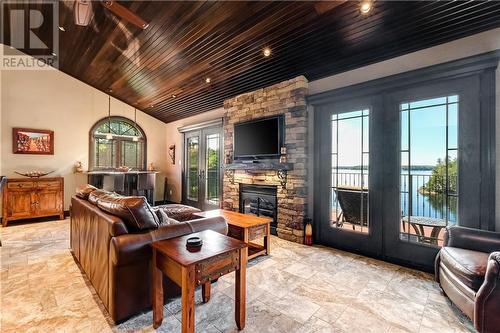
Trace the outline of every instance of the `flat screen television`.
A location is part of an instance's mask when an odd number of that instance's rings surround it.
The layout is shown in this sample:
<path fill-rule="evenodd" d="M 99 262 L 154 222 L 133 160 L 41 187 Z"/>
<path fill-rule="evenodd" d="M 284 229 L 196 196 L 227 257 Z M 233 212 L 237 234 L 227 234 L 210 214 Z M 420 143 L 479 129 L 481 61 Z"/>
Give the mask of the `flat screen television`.
<path fill-rule="evenodd" d="M 281 148 L 284 143 L 284 120 L 283 116 L 275 116 L 273 117 L 263 118 L 245 122 L 234 124 L 234 160 L 240 160 L 275 159 L 279 158 Z"/>

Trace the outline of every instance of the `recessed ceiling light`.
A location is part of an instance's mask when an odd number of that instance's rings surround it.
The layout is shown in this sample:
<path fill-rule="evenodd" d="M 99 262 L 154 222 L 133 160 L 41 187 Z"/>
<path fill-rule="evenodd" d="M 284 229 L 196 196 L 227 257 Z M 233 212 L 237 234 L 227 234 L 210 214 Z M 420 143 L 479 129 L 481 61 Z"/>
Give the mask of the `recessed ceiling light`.
<path fill-rule="evenodd" d="M 205 80 L 205 81 L 207 84 L 211 83 L 211 78 L 210 77 L 206 77 Z"/>
<path fill-rule="evenodd" d="M 263 50 L 263 54 L 265 57 L 269 57 L 270 56 L 272 52 L 270 48 L 269 47 L 265 47 Z"/>
<path fill-rule="evenodd" d="M 366 14 L 370 12 L 372 10 L 373 6 L 373 2 L 369 0 L 366 0 L 362 2 L 360 6 L 360 11 L 362 14 Z"/>
<path fill-rule="evenodd" d="M 154 108 L 154 105 L 152 104 L 151 103 L 150 108 Z"/>
<path fill-rule="evenodd" d="M 172 98 L 176 98 L 176 95 L 174 94 L 171 95 Z"/>
<path fill-rule="evenodd" d="M 61 31 L 65 32 L 66 31 L 64 27 L 62 26 L 58 26 L 58 29 Z"/>

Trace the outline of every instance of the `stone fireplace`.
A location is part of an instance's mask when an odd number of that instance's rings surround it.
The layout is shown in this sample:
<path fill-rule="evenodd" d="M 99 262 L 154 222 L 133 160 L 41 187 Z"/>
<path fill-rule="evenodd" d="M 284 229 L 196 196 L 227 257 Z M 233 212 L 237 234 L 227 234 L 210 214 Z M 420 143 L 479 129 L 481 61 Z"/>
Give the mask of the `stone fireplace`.
<path fill-rule="evenodd" d="M 223 208 L 230 210 L 255 213 L 256 203 L 251 204 L 247 207 L 240 207 L 245 202 L 240 199 L 240 189 L 244 185 L 270 186 L 276 188 L 276 201 L 277 207 L 275 221 L 276 233 L 281 238 L 301 243 L 303 242 L 304 218 L 307 214 L 308 178 L 307 165 L 308 149 L 307 144 L 308 118 L 306 102 L 306 98 L 308 91 L 308 81 L 304 76 L 299 77 L 225 100 L 224 105 L 225 112 L 224 121 L 224 156 L 233 156 L 233 140 L 234 124 L 255 119 L 284 114 L 285 120 L 285 146 L 287 150 L 287 161 L 290 167 L 286 175 L 286 184 L 277 170 L 235 170 L 233 175 L 224 174 Z"/>

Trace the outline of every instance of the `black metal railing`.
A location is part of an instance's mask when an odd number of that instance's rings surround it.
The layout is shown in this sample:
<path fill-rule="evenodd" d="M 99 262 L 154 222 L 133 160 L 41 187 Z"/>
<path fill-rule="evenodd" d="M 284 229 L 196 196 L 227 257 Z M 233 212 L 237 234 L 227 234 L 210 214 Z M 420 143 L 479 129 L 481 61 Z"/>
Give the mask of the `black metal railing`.
<path fill-rule="evenodd" d="M 432 175 L 428 174 L 401 174 L 400 187 L 400 207 L 402 216 L 419 216 L 443 219 L 452 223 L 456 222 L 456 216 L 458 199 L 457 188 L 457 176 L 449 176 L 448 180 L 435 176 L 430 184 Z M 333 187 L 357 187 L 369 188 L 368 177 L 368 173 L 354 172 L 339 172 L 333 174 Z M 448 186 L 448 191 L 445 187 Z"/>

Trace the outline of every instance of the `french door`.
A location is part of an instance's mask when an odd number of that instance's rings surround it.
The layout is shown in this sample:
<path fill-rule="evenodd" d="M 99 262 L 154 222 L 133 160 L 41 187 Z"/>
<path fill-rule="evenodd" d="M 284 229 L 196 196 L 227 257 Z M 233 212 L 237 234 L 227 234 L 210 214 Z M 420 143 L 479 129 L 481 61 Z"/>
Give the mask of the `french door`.
<path fill-rule="evenodd" d="M 481 172 L 481 139 L 479 105 L 479 81 L 472 77 L 431 84 L 413 86 L 387 93 L 339 100 L 315 108 L 315 212 L 319 213 L 316 225 L 316 240 L 323 244 L 407 263 L 414 266 L 430 269 L 442 243 L 446 226 L 458 224 L 474 227 L 478 223 L 481 212 L 480 194 Z"/>
<path fill-rule="evenodd" d="M 380 111 L 381 101 L 378 97 L 365 97 L 360 99 L 347 100 L 321 107 L 315 112 L 316 154 L 317 161 L 322 160 L 316 179 L 316 188 L 315 211 L 320 212 L 320 223 L 316 223 L 318 239 L 321 243 L 343 249 L 375 255 L 381 255 L 382 239 L 382 222 L 379 208 L 381 204 L 381 185 L 382 165 L 381 156 L 377 153 L 382 147 L 382 141 L 372 132 L 378 127 L 383 115 Z"/>
<path fill-rule="evenodd" d="M 183 202 L 191 206 L 204 210 L 216 209 L 220 207 L 221 192 L 221 160 L 222 138 L 222 127 L 218 126 L 187 132 L 184 135 L 184 161 L 183 184 Z"/>
<path fill-rule="evenodd" d="M 385 115 L 385 134 L 386 149 L 384 169 L 386 170 L 383 210 L 384 222 L 383 228 L 384 246 L 384 255 L 418 266 L 430 268 L 443 242 L 446 226 L 459 225 L 480 228 L 479 222 L 481 218 L 481 129 L 481 122 L 479 90 L 479 79 L 475 77 L 466 77 L 433 84 L 416 86 L 400 90 L 387 95 Z"/>

